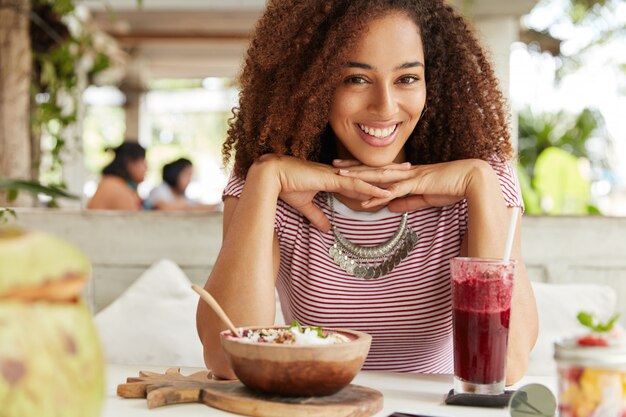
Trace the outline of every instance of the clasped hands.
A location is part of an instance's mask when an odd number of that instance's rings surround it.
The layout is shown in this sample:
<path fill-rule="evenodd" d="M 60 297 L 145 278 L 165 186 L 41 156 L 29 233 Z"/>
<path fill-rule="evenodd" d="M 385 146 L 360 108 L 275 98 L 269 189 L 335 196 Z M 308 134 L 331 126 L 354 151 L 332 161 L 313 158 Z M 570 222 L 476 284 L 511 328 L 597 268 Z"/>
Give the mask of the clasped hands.
<path fill-rule="evenodd" d="M 390 192 L 389 197 L 373 197 L 362 202 L 362 207 L 367 208 L 386 205 L 391 212 L 403 212 L 412 211 L 428 207 L 439 207 L 453 204 L 464 198 L 466 186 L 462 171 L 447 172 L 448 178 L 440 174 L 445 170 L 450 171 L 453 163 L 425 165 L 412 165 L 408 162 L 380 167 L 370 167 L 353 160 L 333 160 L 333 166 L 339 169 L 337 173 L 342 176 L 359 179 Z"/>
<path fill-rule="evenodd" d="M 492 169 L 487 162 L 476 159 L 469 159 L 422 165 L 412 165 L 408 163 L 396 163 L 381 167 L 371 167 L 354 160 L 334 160 L 332 166 L 303 160 L 291 157 L 266 154 L 253 164 L 253 169 L 261 167 L 270 167 L 278 180 L 279 198 L 307 217 L 315 227 L 325 232 L 330 231 L 330 222 L 323 212 L 312 201 L 315 195 L 321 191 L 337 193 L 354 200 L 360 201 L 363 208 L 370 208 L 386 206 L 390 211 L 397 212 L 412 211 L 428 207 L 439 207 L 453 204 L 466 197 L 474 176 Z"/>

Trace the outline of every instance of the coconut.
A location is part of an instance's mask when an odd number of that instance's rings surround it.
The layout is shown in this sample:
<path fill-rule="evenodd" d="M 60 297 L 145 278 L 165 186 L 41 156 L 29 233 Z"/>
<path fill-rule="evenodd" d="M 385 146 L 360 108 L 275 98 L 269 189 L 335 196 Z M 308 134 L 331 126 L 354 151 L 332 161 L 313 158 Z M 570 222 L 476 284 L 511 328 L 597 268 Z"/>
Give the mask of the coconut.
<path fill-rule="evenodd" d="M 0 390 L 1 416 L 6 417 L 38 416 L 91 417 L 100 415 L 104 392 L 104 366 L 101 348 L 89 309 L 81 299 L 81 292 L 91 273 L 91 267 L 88 258 L 74 246 L 56 237 L 40 232 L 29 232 L 13 228 L 0 227 Z"/>

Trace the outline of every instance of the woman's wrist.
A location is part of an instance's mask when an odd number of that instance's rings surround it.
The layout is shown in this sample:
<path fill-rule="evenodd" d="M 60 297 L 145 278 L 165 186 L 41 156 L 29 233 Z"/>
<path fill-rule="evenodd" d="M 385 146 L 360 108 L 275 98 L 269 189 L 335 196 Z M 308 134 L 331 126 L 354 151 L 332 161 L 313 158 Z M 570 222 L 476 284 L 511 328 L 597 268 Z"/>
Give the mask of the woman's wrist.
<path fill-rule="evenodd" d="M 265 193 L 270 193 L 274 195 L 278 198 L 282 188 L 281 186 L 279 164 L 280 164 L 280 157 L 275 155 L 269 155 L 269 154 L 261 157 L 254 162 L 249 169 L 246 179 L 246 185 L 251 184 L 261 187 Z"/>

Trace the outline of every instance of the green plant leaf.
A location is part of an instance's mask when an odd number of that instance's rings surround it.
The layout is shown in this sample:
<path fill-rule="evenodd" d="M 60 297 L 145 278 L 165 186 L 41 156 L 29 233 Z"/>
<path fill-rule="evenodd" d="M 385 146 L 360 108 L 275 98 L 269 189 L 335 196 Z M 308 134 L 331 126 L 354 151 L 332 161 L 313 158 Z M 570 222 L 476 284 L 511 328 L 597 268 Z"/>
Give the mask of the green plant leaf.
<path fill-rule="evenodd" d="M 298 321 L 299 320 L 294 320 L 291 324 L 290 329 L 297 328 L 299 333 L 304 333 L 305 329 L 307 328 L 317 333 L 318 337 L 322 338 L 326 338 L 328 336 L 323 333 L 323 327 L 321 326 L 314 327 L 314 326 L 303 327 Z"/>
<path fill-rule="evenodd" d="M 327 334 L 326 336 L 323 332 L 323 327 L 321 326 L 314 327 L 312 326 L 308 328 L 310 328 L 313 332 L 314 330 L 320 338 L 327 338 Z"/>
<path fill-rule="evenodd" d="M 588 213 L 587 206 L 590 198 L 591 182 L 581 174 L 579 167 L 580 163 L 579 159 L 571 153 L 557 147 L 551 146 L 542 151 L 536 160 L 534 176 L 532 184 L 533 189 L 537 191 L 541 199 L 551 203 L 542 207 L 549 215 L 580 215 Z"/>
<path fill-rule="evenodd" d="M 111 64 L 110 58 L 105 54 L 101 52 L 98 52 L 95 57 L 93 67 L 91 71 L 91 75 L 97 74 L 98 73 L 104 70 L 110 66 Z"/>
<path fill-rule="evenodd" d="M 33 194 L 43 194 L 55 198 L 59 197 L 61 198 L 76 199 L 80 198 L 56 186 L 46 186 L 36 181 L 18 180 L 13 180 L 4 178 L 0 178 L 0 190 L 7 190 L 7 199 L 12 202 L 17 196 L 18 191 L 20 190 L 29 192 Z"/>
<path fill-rule="evenodd" d="M 590 138 L 603 138 L 606 143 L 605 122 L 600 112 L 592 108 L 587 108 L 576 114 L 565 111 L 540 113 L 535 113 L 528 107 L 519 111 L 518 128 L 519 166 L 518 174 L 527 213 L 532 214 L 539 213 L 553 215 L 575 214 L 579 215 L 600 214 L 598 207 L 592 205 L 590 183 L 589 179 L 581 178 L 578 162 L 583 160 L 571 158 L 585 158 L 593 165 L 605 168 L 610 166 L 608 158 L 595 156 L 587 149 L 587 143 Z M 570 154 L 569 163 L 564 155 Z"/>
<path fill-rule="evenodd" d="M 580 312 L 577 316 L 578 321 L 583 325 L 587 327 L 593 328 L 594 324 L 594 320 L 592 315 L 590 313 L 584 312 Z"/>
<path fill-rule="evenodd" d="M 17 189 L 12 188 L 7 190 L 7 200 L 8 202 L 12 202 L 16 200 L 18 196 L 19 193 Z"/>
<path fill-rule="evenodd" d="M 610 331 L 619 318 L 619 314 L 614 315 L 605 323 L 600 322 L 596 323 L 596 319 L 594 317 L 591 313 L 580 311 L 577 316 L 578 321 L 584 326 L 590 328 L 592 331 L 602 333 Z"/>
<path fill-rule="evenodd" d="M 51 3 L 55 12 L 60 15 L 64 15 L 74 11 L 74 4 L 72 0 L 55 0 L 51 2 Z"/>
<path fill-rule="evenodd" d="M 290 328 L 297 328 L 300 333 L 303 333 L 303 329 L 299 322 L 296 320 L 294 320 L 291 325 Z"/>
<path fill-rule="evenodd" d="M 11 216 L 14 219 L 18 218 L 17 217 L 15 210 L 8 208 L 4 208 L 0 207 L 0 224 L 4 224 L 8 222 Z"/>
<path fill-rule="evenodd" d="M 608 322 L 603 324 L 599 323 L 596 328 L 596 331 L 601 332 L 606 332 L 610 331 L 619 318 L 619 314 L 615 314 Z"/>

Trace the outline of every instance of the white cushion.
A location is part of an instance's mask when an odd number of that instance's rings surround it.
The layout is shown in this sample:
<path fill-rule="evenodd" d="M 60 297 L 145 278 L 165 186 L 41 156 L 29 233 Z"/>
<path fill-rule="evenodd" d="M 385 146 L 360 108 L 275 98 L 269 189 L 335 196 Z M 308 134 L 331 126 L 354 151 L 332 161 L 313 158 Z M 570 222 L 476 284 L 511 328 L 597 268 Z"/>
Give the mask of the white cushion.
<path fill-rule="evenodd" d="M 195 314 L 199 296 L 191 289 L 191 283 L 182 270 L 171 260 L 161 260 L 151 266 L 116 300 L 96 315 L 95 321 L 103 346 L 106 362 L 115 364 L 158 365 L 194 367 L 204 367 L 201 342 L 197 336 Z"/>
<path fill-rule="evenodd" d="M 590 284 L 553 284 L 533 282 L 532 285 L 538 308 L 539 333 L 537 341 L 529 359 L 528 375 L 548 375 L 556 373 L 556 366 L 553 358 L 554 352 L 554 343 L 557 339 L 574 336 L 585 332 L 585 328 L 577 321 L 577 314 L 581 311 L 591 312 L 600 320 L 607 320 L 616 312 L 616 292 L 613 288 L 606 285 Z"/>

